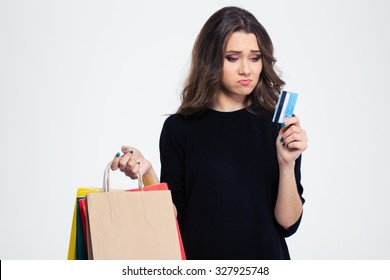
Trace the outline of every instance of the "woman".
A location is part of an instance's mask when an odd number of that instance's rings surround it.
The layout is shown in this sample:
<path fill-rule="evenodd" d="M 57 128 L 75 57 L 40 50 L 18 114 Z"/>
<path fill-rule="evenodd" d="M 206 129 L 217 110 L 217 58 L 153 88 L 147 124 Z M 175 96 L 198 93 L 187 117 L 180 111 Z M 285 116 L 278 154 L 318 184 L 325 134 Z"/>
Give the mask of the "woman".
<path fill-rule="evenodd" d="M 191 69 L 182 92 L 182 103 L 177 113 L 167 118 L 162 129 L 160 141 L 161 181 L 168 183 L 176 209 L 187 259 L 290 259 L 285 239 L 296 231 L 300 223 L 304 200 L 301 195 L 303 191 L 300 180 L 301 153 L 307 148 L 307 137 L 297 117 L 286 118 L 282 128 L 271 121 L 278 95 L 284 83 L 275 72 L 272 42 L 267 32 L 250 12 L 236 7 L 226 7 L 213 14 L 203 26 L 193 48 Z M 122 156 L 118 153 L 112 164 L 113 171 L 118 168 L 131 178 L 137 178 L 138 171 L 142 172 L 145 185 L 157 183 L 158 179 L 149 161 L 134 147 L 124 146 Z"/>

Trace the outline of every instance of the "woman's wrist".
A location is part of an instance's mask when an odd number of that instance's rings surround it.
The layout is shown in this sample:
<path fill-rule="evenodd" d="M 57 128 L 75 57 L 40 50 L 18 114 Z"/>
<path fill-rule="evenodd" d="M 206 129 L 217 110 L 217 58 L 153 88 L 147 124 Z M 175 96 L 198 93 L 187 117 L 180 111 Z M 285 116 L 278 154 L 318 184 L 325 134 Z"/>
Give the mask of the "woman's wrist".
<path fill-rule="evenodd" d="M 150 162 L 146 160 L 144 160 L 143 164 L 147 167 L 144 173 L 143 175 L 142 173 L 142 180 L 144 185 L 147 186 L 157 184 L 159 183 L 159 180 Z"/>
<path fill-rule="evenodd" d="M 295 162 L 294 160 L 293 162 L 289 163 L 279 163 L 279 170 L 280 174 L 287 174 L 293 172 L 294 174 Z"/>

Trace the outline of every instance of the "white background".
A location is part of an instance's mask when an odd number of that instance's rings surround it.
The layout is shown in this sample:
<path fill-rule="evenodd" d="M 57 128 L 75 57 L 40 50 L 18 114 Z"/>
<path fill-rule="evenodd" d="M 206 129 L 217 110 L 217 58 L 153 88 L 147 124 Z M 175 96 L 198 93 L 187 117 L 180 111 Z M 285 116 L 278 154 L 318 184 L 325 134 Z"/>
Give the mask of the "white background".
<path fill-rule="evenodd" d="M 390 23 L 388 1 L 304 1 L 156 1 L 86 1 L 0 0 L 0 223 L 0 259 L 66 259 L 75 195 L 78 187 L 101 187 L 104 167 L 124 144 L 136 146 L 152 161 L 158 174 L 160 170 L 158 143 L 161 126 L 167 114 L 175 112 L 179 104 L 179 94 L 190 60 L 192 45 L 201 27 L 212 13 L 224 6 L 236 5 L 250 10 L 267 29 L 274 43 L 278 66 L 287 84 L 285 88 L 299 93 L 296 112 L 309 135 L 309 147 L 303 156 L 302 179 L 306 201 L 301 228 L 288 241 L 292 259 L 390 259 L 389 174 L 390 140 L 388 116 L 389 103 Z M 119 188 L 133 188 L 136 183 L 115 172 L 112 184 Z"/>

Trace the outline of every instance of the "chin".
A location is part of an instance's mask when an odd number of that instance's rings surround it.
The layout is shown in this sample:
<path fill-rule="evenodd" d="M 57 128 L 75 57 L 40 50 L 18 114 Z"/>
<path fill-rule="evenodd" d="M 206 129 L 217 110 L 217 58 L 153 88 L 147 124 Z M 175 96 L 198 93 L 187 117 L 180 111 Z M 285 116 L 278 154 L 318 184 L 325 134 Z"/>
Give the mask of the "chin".
<path fill-rule="evenodd" d="M 250 95 L 253 91 L 253 88 L 251 91 L 247 91 L 238 93 L 240 95 L 246 96 Z"/>

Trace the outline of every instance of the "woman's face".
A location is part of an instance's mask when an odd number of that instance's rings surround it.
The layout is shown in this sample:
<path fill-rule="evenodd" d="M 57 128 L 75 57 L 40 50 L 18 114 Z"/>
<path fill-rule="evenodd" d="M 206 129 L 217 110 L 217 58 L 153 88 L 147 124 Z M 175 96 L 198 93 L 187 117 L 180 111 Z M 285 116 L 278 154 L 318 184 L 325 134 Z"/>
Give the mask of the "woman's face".
<path fill-rule="evenodd" d="M 224 88 L 221 93 L 225 95 L 236 100 L 244 101 L 247 95 L 251 93 L 257 84 L 262 70 L 262 63 L 260 49 L 257 42 L 256 36 L 252 33 L 238 32 L 234 32 L 228 40 L 224 56 L 223 71 L 222 83 Z"/>

